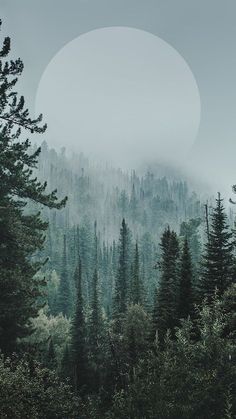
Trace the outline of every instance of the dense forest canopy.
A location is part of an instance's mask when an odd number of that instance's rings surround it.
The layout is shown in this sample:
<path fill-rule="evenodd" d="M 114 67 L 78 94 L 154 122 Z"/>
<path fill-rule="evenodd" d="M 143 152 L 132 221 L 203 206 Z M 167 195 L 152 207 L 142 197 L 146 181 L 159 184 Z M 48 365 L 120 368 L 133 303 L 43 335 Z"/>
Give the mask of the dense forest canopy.
<path fill-rule="evenodd" d="M 42 124 L 42 116 L 32 120 L 22 98 L 14 91 L 24 63 L 19 59 L 12 61 L 10 57 L 10 38 L 5 38 L 0 54 L 0 347 L 0 418 L 71 418 L 164 419 L 233 418 L 236 414 L 235 394 L 236 372 L 235 355 L 236 258 L 234 220 L 232 212 L 226 211 L 222 197 L 218 194 L 215 201 L 208 197 L 211 206 L 197 193 L 186 179 L 174 179 L 168 171 L 162 175 L 149 171 L 141 175 L 133 171 L 129 173 L 111 167 L 93 164 L 83 155 L 67 157 L 64 149 L 59 152 L 49 148 L 45 140 L 40 148 L 34 147 L 25 136 L 45 132 L 47 126 Z"/>

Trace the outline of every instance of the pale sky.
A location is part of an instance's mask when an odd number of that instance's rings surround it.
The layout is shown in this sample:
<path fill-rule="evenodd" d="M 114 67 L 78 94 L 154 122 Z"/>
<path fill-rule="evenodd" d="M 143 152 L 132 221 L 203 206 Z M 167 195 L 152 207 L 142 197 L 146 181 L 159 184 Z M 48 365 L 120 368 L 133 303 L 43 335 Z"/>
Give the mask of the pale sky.
<path fill-rule="evenodd" d="M 229 184 L 236 182 L 235 156 L 236 156 L 236 51 L 235 45 L 236 33 L 235 17 L 236 13 L 236 0 L 177 0 L 55 0 L 42 0 L 38 1 L 26 0 L 0 0 L 1 16 L 3 23 L 2 34 L 11 36 L 13 45 L 13 52 L 22 58 L 25 64 L 25 70 L 22 82 L 22 89 L 26 95 L 30 108 L 34 107 L 36 93 L 40 79 L 49 62 L 58 51 L 66 44 L 81 34 L 97 28 L 109 26 L 126 26 L 144 30 L 156 35 L 174 47 L 183 57 L 191 69 L 193 73 L 200 91 L 202 112 L 199 133 L 192 151 L 191 162 L 206 179 L 214 180 L 216 184 L 224 183 Z"/>

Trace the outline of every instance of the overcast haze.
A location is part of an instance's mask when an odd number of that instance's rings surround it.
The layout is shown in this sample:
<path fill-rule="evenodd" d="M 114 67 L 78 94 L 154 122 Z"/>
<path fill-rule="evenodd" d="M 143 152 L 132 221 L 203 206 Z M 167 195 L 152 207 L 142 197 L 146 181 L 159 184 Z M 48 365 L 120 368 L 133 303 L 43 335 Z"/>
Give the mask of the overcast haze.
<path fill-rule="evenodd" d="M 98 161 L 104 161 L 119 167 L 127 169 L 161 161 L 182 163 L 195 141 L 199 126 L 200 116 L 200 101 L 198 88 L 193 75 L 185 61 L 175 49 L 159 38 L 145 31 L 124 27 L 110 27 L 91 31 L 78 37 L 68 44 L 51 60 L 40 81 L 36 101 L 37 114 L 42 108 L 49 125 L 45 136 L 52 145 L 61 146 L 67 144 L 67 148 L 83 152 Z M 61 97 L 66 106 L 61 106 Z"/>
<path fill-rule="evenodd" d="M 148 31 L 156 35 L 174 47 L 183 57 L 191 69 L 199 87 L 202 111 L 200 129 L 190 157 L 190 166 L 195 166 L 207 179 L 216 184 L 230 184 L 236 181 L 235 161 L 236 149 L 235 135 L 236 131 L 236 51 L 235 47 L 236 31 L 235 19 L 236 11 L 236 4 L 234 0 L 223 1 L 211 0 L 206 1 L 184 0 L 175 1 L 163 0 L 144 1 L 134 0 L 105 1 L 75 0 L 67 1 L 57 0 L 56 2 L 45 0 L 34 2 L 30 0 L 1 0 L 1 14 L 3 21 L 3 34 L 11 36 L 14 47 L 12 51 L 22 58 L 25 64 L 25 69 L 22 87 L 30 106 L 34 108 L 36 91 L 41 77 L 46 67 L 55 54 L 66 44 L 79 35 L 94 29 L 106 26 L 127 26 Z"/>

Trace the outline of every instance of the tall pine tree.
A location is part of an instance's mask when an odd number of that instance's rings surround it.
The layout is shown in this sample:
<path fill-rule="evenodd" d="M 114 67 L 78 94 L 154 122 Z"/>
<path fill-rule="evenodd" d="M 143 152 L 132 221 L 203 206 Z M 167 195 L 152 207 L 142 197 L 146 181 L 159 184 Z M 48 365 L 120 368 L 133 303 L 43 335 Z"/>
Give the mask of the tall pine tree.
<path fill-rule="evenodd" d="M 59 202 L 55 190 L 51 193 L 46 193 L 47 183 L 41 183 L 33 174 L 33 170 L 37 167 L 37 163 L 40 152 L 40 148 L 30 154 L 30 140 L 21 140 L 21 130 L 26 130 L 32 133 L 44 133 L 46 125 L 40 126 L 42 115 L 35 119 L 30 118 L 28 109 L 25 108 L 24 98 L 17 95 L 15 88 L 17 81 L 23 70 L 23 64 L 21 60 L 7 60 L 10 52 L 10 38 L 5 38 L 0 53 L 0 235 L 1 239 L 0 248 L 0 347 L 3 352 L 11 352 L 16 349 L 17 338 L 25 335 L 30 332 L 30 326 L 29 319 L 37 315 L 41 303 L 39 298 L 44 281 L 33 277 L 42 264 L 33 262 L 31 257 L 37 250 L 42 248 L 45 239 L 44 233 L 47 228 L 47 223 L 42 221 L 39 213 L 28 214 L 25 210 L 28 202 L 32 201 L 51 208 L 61 208 L 66 204 L 66 199 Z"/>
<path fill-rule="evenodd" d="M 185 238 L 184 242 L 180 261 L 179 284 L 179 290 L 178 313 L 178 319 L 186 318 L 189 316 L 193 317 L 194 309 L 193 283 L 193 279 L 192 264 L 191 255 L 187 238 Z"/>
<path fill-rule="evenodd" d="M 115 287 L 115 292 L 113 304 L 113 315 L 114 319 L 119 319 L 123 318 L 123 317 L 126 312 L 128 303 L 129 285 L 130 268 L 129 263 L 129 255 L 130 235 L 128 227 L 124 219 L 123 218 L 122 225 L 120 232 L 119 245 L 119 253 L 118 270 L 116 278 Z"/>
<path fill-rule="evenodd" d="M 102 313 L 102 309 L 100 300 L 98 270 L 95 268 L 92 285 L 92 295 L 90 307 L 90 313 L 88 323 L 88 338 L 89 354 L 91 377 L 91 383 L 94 390 L 97 391 L 99 387 L 103 354 L 102 354 L 104 335 Z"/>
<path fill-rule="evenodd" d="M 173 329 L 177 324 L 178 291 L 178 265 L 179 247 L 177 234 L 168 227 L 164 232 L 161 241 L 161 259 L 158 265 L 161 271 L 161 277 L 157 292 L 155 296 L 153 315 L 153 322 L 152 329 L 154 338 L 157 332 L 161 343 L 162 342 L 165 334 L 168 329 Z"/>
<path fill-rule="evenodd" d="M 229 229 L 223 203 L 223 199 L 221 198 L 219 193 L 216 201 L 216 205 L 211 216 L 211 222 L 208 236 L 208 240 L 205 245 L 205 252 L 203 256 L 203 261 L 202 266 L 203 266 L 201 279 L 199 285 L 200 298 L 207 297 L 210 302 L 215 294 L 216 287 L 220 296 L 221 296 L 231 283 L 232 284 L 235 280 L 234 275 L 233 240 L 232 233 Z"/>
<path fill-rule="evenodd" d="M 72 322 L 72 331 L 71 350 L 73 369 L 73 373 L 74 381 L 76 389 L 83 390 L 86 386 L 88 377 L 87 358 L 87 338 L 85 318 L 84 309 L 84 305 L 82 289 L 82 266 L 80 258 L 79 263 L 76 268 L 75 275 L 75 280 L 77 291 L 77 295 L 75 313 Z"/>
<path fill-rule="evenodd" d="M 60 312 L 65 316 L 69 317 L 71 314 L 71 293 L 67 267 L 67 252 L 66 237 L 64 234 L 63 241 L 63 255 L 62 260 L 61 277 L 58 292 L 58 310 L 59 314 Z"/>
<path fill-rule="evenodd" d="M 138 304 L 142 305 L 144 302 L 144 290 L 140 272 L 139 254 L 138 243 L 136 243 L 135 248 L 134 262 L 133 262 L 131 278 L 131 290 L 130 294 L 131 294 L 130 298 L 132 303 L 134 304 Z"/>

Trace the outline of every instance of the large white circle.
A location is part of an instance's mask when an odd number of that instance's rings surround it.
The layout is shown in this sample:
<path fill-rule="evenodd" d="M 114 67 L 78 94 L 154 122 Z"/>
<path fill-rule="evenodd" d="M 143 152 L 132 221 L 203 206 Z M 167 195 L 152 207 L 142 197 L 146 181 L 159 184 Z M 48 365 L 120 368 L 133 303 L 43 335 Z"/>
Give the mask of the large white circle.
<path fill-rule="evenodd" d="M 199 91 L 194 77 L 189 67 L 183 58 L 175 49 L 158 37 L 142 30 L 125 27 L 108 27 L 91 31 L 80 36 L 69 43 L 58 52 L 48 65 L 40 81 L 36 101 L 36 111 L 44 113 L 44 118 L 48 123 L 47 139 L 52 146 L 65 146 L 69 149 L 83 152 L 94 157 L 117 164 L 122 167 L 133 167 L 142 162 L 148 163 L 160 160 L 175 160 L 181 158 L 188 152 L 196 137 L 200 120 L 200 102 Z"/>

